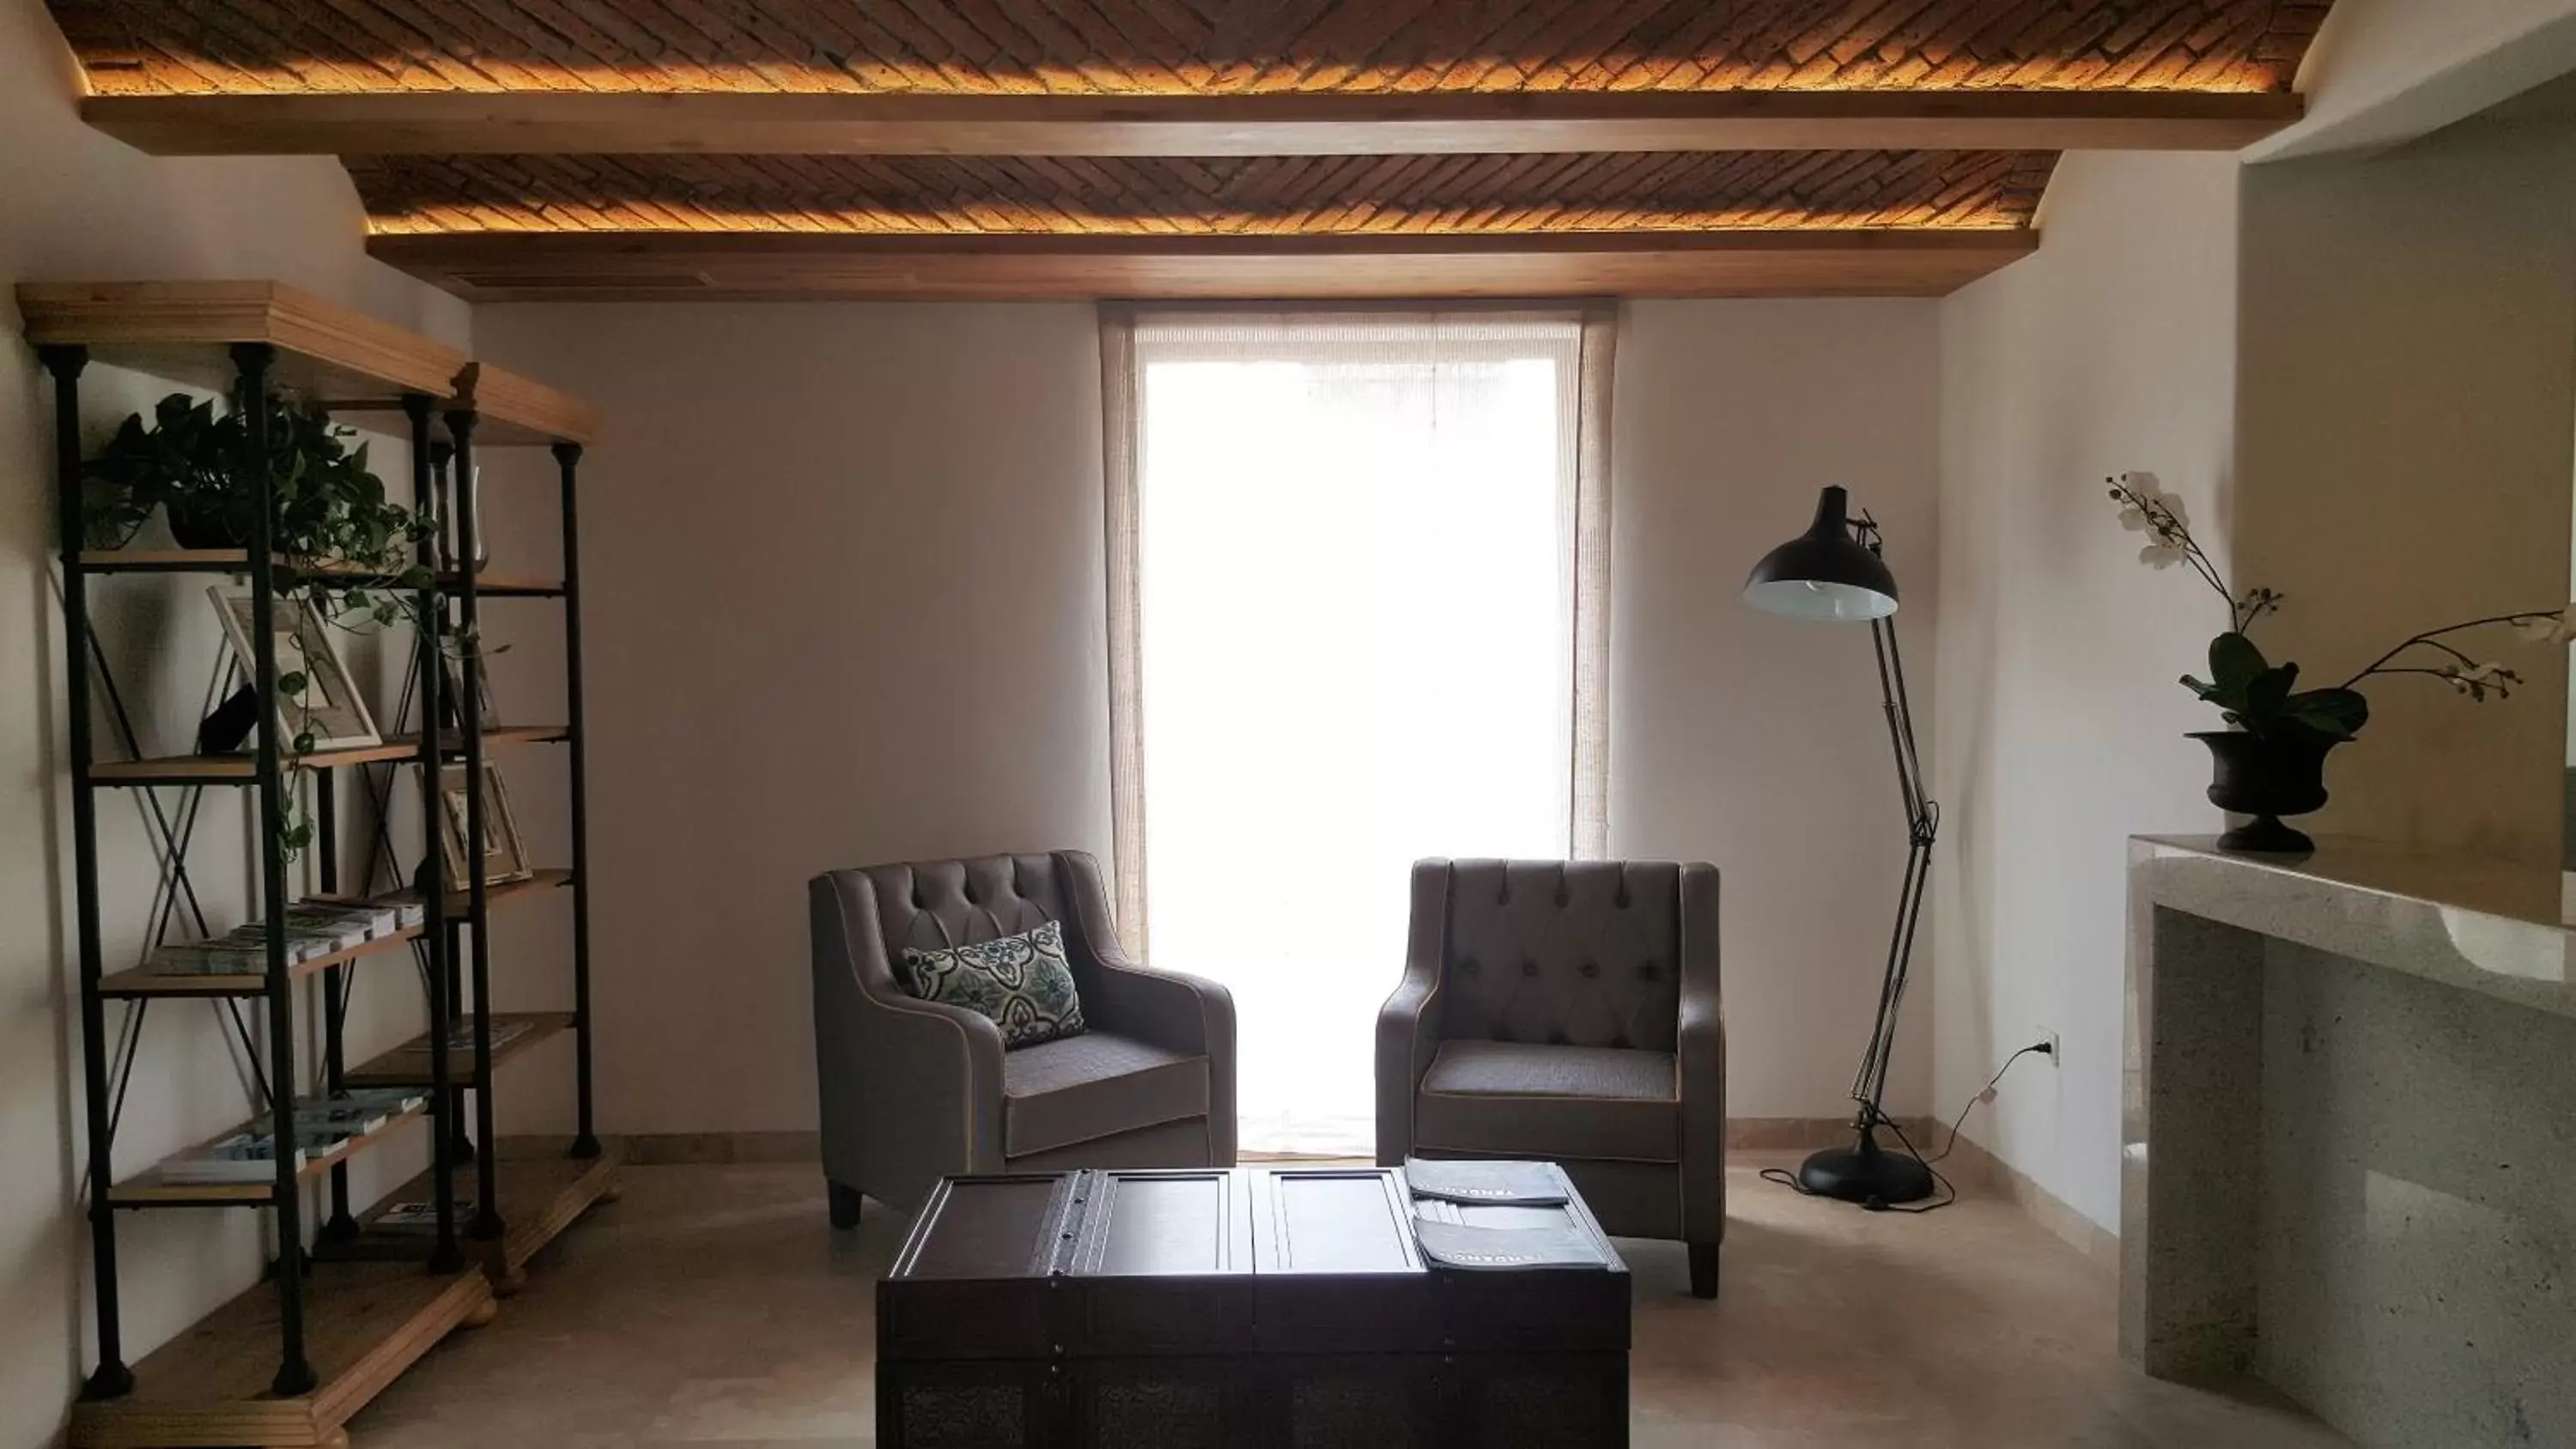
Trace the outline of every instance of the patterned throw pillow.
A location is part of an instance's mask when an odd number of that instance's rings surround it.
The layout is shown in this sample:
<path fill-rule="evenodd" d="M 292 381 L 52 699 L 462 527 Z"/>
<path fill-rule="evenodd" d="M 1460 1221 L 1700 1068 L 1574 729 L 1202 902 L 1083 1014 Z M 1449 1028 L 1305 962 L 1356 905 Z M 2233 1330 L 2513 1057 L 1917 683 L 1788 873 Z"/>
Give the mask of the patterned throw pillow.
<path fill-rule="evenodd" d="M 999 1027 L 1006 1050 L 1082 1034 L 1087 1031 L 1064 946 L 1061 923 L 1050 921 L 1029 932 L 975 944 L 930 951 L 904 949 L 898 974 L 905 989 L 916 998 L 962 1007 L 987 1017 Z"/>

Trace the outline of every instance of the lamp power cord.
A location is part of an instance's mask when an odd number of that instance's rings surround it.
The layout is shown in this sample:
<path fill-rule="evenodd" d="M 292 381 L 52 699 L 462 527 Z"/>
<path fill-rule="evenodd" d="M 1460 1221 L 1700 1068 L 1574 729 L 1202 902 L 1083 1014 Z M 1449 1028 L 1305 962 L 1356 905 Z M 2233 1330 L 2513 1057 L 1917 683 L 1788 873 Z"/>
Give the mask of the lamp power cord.
<path fill-rule="evenodd" d="M 1920 1205 L 1897 1205 L 1873 1199 L 1861 1205 L 1870 1211 L 1923 1214 L 1953 1205 L 1960 1197 L 1954 1185 L 1935 1165 L 1950 1156 L 1959 1142 L 1965 1118 L 1979 1104 L 1989 1099 L 2010 1069 L 2026 1055 L 2056 1056 L 2054 1042 L 2044 1039 L 2011 1053 L 1988 1080 L 1959 1110 L 1950 1123 L 1948 1137 L 1938 1153 L 1926 1158 L 1894 1118 L 1879 1114 L 1876 1122 L 1889 1128 L 1904 1151 L 1929 1172 L 1943 1196 Z M 1775 1166 L 1760 1170 L 1761 1178 L 1783 1185 L 1806 1196 L 1814 1196 L 1792 1172 Z"/>

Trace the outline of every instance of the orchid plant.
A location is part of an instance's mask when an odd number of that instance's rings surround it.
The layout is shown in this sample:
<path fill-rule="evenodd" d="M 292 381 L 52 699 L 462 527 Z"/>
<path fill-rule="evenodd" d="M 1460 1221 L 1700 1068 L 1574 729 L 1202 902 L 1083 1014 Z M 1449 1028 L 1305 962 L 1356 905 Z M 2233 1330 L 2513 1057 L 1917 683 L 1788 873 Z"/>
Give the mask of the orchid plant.
<path fill-rule="evenodd" d="M 2229 629 L 2213 639 L 2209 652 L 2210 680 L 2185 674 L 2180 682 L 2198 697 L 2218 707 L 2228 723 L 2264 740 L 2305 737 L 2333 743 L 2351 739 L 2368 720 L 2368 702 L 2357 686 L 2373 677 L 2416 675 L 2434 678 L 2475 703 L 2509 697 L 2522 676 L 2501 664 L 2477 659 L 2452 640 L 2473 630 L 2505 625 L 2532 643 L 2564 645 L 2576 636 L 2576 603 L 2555 611 L 2526 611 L 2471 619 L 2415 634 L 2396 644 L 2338 686 L 2299 691 L 2297 663 L 2271 664 L 2249 635 L 2254 624 L 2283 607 L 2283 596 L 2265 587 L 2237 593 L 2191 532 L 2183 500 L 2162 490 L 2153 473 L 2129 472 L 2107 481 L 2124 529 L 2148 535 L 2138 559 L 2153 568 L 2188 567 L 2222 597 L 2229 610 Z"/>

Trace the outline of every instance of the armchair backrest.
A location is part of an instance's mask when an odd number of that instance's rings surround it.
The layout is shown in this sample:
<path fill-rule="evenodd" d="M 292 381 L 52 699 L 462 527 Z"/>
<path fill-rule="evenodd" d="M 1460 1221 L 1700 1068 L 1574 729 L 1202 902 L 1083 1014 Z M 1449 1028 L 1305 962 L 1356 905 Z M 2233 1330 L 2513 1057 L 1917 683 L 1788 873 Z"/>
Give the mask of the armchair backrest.
<path fill-rule="evenodd" d="M 1025 854 L 873 866 L 864 871 L 874 898 L 888 962 L 899 962 L 905 949 L 933 950 L 982 942 L 1032 930 L 1048 921 L 1066 919 L 1071 909 L 1055 855 Z"/>
<path fill-rule="evenodd" d="M 1443 1038 L 1674 1051 L 1682 980 L 1681 867 L 1662 862 L 1462 860 L 1450 862 L 1442 966 L 1440 1032 Z"/>

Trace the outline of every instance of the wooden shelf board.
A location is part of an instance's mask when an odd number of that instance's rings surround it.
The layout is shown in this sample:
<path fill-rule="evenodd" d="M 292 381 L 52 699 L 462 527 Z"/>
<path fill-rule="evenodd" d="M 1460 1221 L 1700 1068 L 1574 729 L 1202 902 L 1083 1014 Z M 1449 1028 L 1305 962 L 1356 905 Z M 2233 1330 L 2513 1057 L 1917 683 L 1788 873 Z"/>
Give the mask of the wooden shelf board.
<path fill-rule="evenodd" d="M 267 1204 L 274 1198 L 274 1178 L 251 1182 L 184 1182 L 165 1180 L 158 1165 L 109 1188 L 109 1203 L 125 1209 L 159 1205 L 231 1203 L 253 1206 Z M 428 1105 L 426 1101 L 395 1115 L 377 1130 L 347 1139 L 327 1152 L 311 1154 L 297 1172 L 298 1180 L 310 1181 L 324 1174 L 331 1166 L 362 1154 L 427 1113 Z M 208 1139 L 210 1143 L 243 1131 L 269 1126 L 265 1113 L 258 1121 L 244 1123 Z"/>
<path fill-rule="evenodd" d="M 536 870 L 528 879 L 493 884 L 486 887 L 487 903 L 493 905 L 521 895 L 559 889 L 572 883 L 571 871 L 559 869 Z M 470 900 L 469 892 L 458 890 L 445 893 L 444 914 L 449 920 L 460 920 L 469 912 Z M 386 902 L 418 900 L 417 892 L 406 890 L 392 893 L 376 898 Z"/>
<path fill-rule="evenodd" d="M 498 1246 L 463 1240 L 469 1254 L 480 1250 L 487 1267 L 503 1277 L 514 1275 L 611 1189 L 627 1155 L 622 1140 L 602 1138 L 599 1158 L 568 1158 L 560 1139 L 501 1138 L 495 1145 L 498 1174 L 496 1197 L 505 1232 Z M 424 1170 L 361 1217 L 361 1236 L 345 1244 L 327 1244 L 321 1250 L 334 1257 L 420 1262 L 435 1241 L 429 1232 L 377 1230 L 376 1221 L 393 1203 L 431 1200 L 432 1174 Z M 469 1163 L 456 1171 L 452 1189 L 457 1198 L 471 1201 L 477 1190 L 476 1170 Z"/>
<path fill-rule="evenodd" d="M 110 998 L 254 996 L 266 991 L 266 977 L 261 974 L 162 974 L 140 967 L 104 976 L 99 984 L 102 995 Z M 408 943 L 422 935 L 422 927 L 406 927 L 392 935 L 289 966 L 289 979 L 298 979 Z M 487 889 L 487 903 L 494 905 L 520 895 L 562 888 L 571 882 L 570 872 L 561 870 L 538 871 L 527 880 L 496 884 Z M 469 903 L 466 892 L 448 893 L 446 909 L 451 919 L 464 917 Z M 398 891 L 376 898 L 388 902 L 418 899 L 413 891 Z"/>
<path fill-rule="evenodd" d="M 83 550 L 77 557 L 83 571 L 105 573 L 132 572 L 192 572 L 246 574 L 251 566 L 247 549 L 148 549 L 122 548 Z M 286 555 L 271 555 L 274 566 L 316 576 L 381 577 L 373 572 L 343 563 L 312 562 L 300 568 Z"/>
<path fill-rule="evenodd" d="M 208 756 L 181 756 L 92 764 L 90 778 L 101 785 L 129 786 L 219 780 L 253 783 L 257 777 L 255 756 L 245 753 Z M 409 761 L 417 757 L 419 748 L 417 734 L 392 735 L 379 745 L 315 751 L 299 760 L 297 768 L 327 769 L 374 763 Z M 482 732 L 485 745 L 562 742 L 569 737 L 568 727 L 560 725 L 503 726 Z M 463 749 L 462 736 L 450 732 L 442 739 L 442 749 L 450 753 Z"/>
<path fill-rule="evenodd" d="M 100 994 L 111 999 L 161 996 L 194 997 L 252 996 L 264 993 L 268 979 L 261 973 L 161 973 L 144 966 L 102 977 Z M 324 970 L 407 944 L 422 935 L 423 927 L 414 926 L 323 956 L 289 964 L 289 979 L 300 979 Z"/>
<path fill-rule="evenodd" d="M 251 568 L 248 552 L 242 549 L 123 549 L 85 550 L 77 556 L 82 571 L 96 573 L 200 573 L 243 575 Z M 480 572 L 473 575 L 479 597 L 558 597 L 563 591 L 561 580 Z M 341 563 L 309 563 L 300 567 L 284 556 L 273 556 L 275 564 L 311 576 L 385 581 L 389 576 Z M 456 571 L 443 571 L 437 576 L 441 589 L 450 593 L 460 590 L 464 576 Z"/>
<path fill-rule="evenodd" d="M 476 592 L 479 598 L 508 597 L 560 597 L 565 590 L 560 580 L 487 574 L 475 575 Z M 457 575 L 442 574 L 441 587 L 450 592 L 458 591 Z"/>
<path fill-rule="evenodd" d="M 15 289 L 28 343 L 86 345 L 97 360 L 200 386 L 230 388 L 234 375 L 227 344 L 266 343 L 280 349 L 273 379 L 308 395 L 421 394 L 444 398 L 467 363 L 466 353 L 399 327 L 276 283 L 261 281 L 22 283 Z"/>
<path fill-rule="evenodd" d="M 278 1363 L 277 1289 L 267 1282 L 256 1285 L 137 1363 L 133 1391 L 117 1399 L 82 1400 L 73 1406 L 70 1444 L 76 1449 L 162 1449 L 166 1446 L 319 1446 L 330 1442 L 337 1429 L 452 1329 L 491 1310 L 491 1284 L 479 1270 L 433 1277 L 415 1263 L 317 1263 L 306 1281 L 304 1300 L 308 1355 L 321 1381 L 311 1393 L 283 1399 L 269 1392 Z"/>
<path fill-rule="evenodd" d="M 426 1043 L 426 1033 L 348 1070 L 343 1080 L 352 1088 L 383 1087 L 423 1087 L 429 1085 L 432 1065 L 428 1051 L 413 1049 Z M 490 1017 L 496 1028 L 504 1022 L 528 1022 L 531 1028 L 506 1044 L 496 1042 L 492 1051 L 492 1068 L 496 1074 L 503 1065 L 568 1029 L 576 1019 L 570 1012 L 496 1012 Z M 450 1086 L 472 1086 L 475 1080 L 471 1044 L 449 1051 Z"/>
<path fill-rule="evenodd" d="M 456 379 L 455 404 L 473 409 L 479 418 L 474 440 L 479 444 L 516 446 L 590 442 L 600 427 L 595 409 L 577 399 L 520 375 L 478 361 L 467 363 Z"/>

